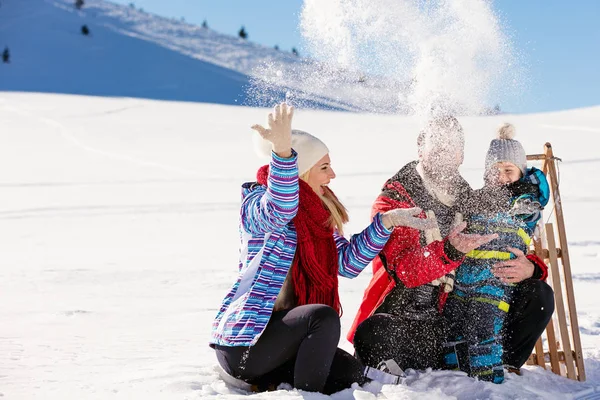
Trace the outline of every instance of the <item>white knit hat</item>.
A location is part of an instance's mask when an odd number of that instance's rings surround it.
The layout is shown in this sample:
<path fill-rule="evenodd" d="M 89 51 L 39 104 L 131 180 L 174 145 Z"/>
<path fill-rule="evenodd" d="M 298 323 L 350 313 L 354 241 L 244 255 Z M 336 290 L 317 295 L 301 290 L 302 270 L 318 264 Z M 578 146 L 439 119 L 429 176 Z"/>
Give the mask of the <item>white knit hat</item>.
<path fill-rule="evenodd" d="M 322 158 L 329 153 L 329 149 L 321 140 L 306 132 L 298 130 L 292 130 L 292 147 L 298 155 L 298 165 L 299 175 L 306 173 Z M 255 151 L 259 157 L 270 158 L 272 149 L 271 143 L 263 139 L 256 131 L 253 136 Z"/>
<path fill-rule="evenodd" d="M 527 167 L 527 160 L 525 151 L 520 142 L 514 139 L 515 133 L 515 129 L 513 125 L 505 122 L 499 129 L 497 135 L 497 139 L 492 140 L 486 156 L 485 167 L 486 174 L 493 165 L 499 162 L 508 162 L 513 164 L 519 168 L 524 175 Z"/>

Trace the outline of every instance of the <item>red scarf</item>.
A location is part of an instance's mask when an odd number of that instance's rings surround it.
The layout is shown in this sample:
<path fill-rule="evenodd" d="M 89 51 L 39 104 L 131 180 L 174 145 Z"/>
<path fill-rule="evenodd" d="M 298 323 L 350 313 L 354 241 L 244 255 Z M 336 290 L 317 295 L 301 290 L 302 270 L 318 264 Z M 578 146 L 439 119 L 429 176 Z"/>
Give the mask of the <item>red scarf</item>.
<path fill-rule="evenodd" d="M 341 308 L 338 291 L 338 255 L 333 235 L 333 230 L 329 225 L 330 214 L 319 197 L 305 181 L 299 179 L 299 209 L 293 222 L 297 232 L 297 245 L 296 252 L 292 266 L 292 281 L 297 306 L 309 304 L 324 304 L 330 306 L 341 314 Z M 257 180 L 259 184 L 266 186 L 269 171 L 268 164 L 258 169 Z"/>

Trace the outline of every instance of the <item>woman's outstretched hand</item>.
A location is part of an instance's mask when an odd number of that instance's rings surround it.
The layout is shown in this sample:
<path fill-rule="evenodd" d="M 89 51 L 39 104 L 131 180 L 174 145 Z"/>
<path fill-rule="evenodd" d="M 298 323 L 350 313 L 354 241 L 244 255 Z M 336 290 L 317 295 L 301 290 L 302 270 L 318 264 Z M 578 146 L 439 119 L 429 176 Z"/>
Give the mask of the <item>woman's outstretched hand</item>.
<path fill-rule="evenodd" d="M 382 222 L 387 229 L 391 229 L 395 227 L 402 226 L 408 227 L 420 230 L 434 229 L 437 225 L 436 221 L 428 218 L 424 219 L 418 217 L 422 211 L 420 208 L 415 207 L 405 209 L 401 208 L 388 211 L 382 215 Z"/>
<path fill-rule="evenodd" d="M 291 151 L 292 137 L 291 133 L 292 129 L 291 127 L 294 110 L 294 106 L 289 106 L 285 103 L 281 103 L 274 108 L 274 112 L 268 115 L 268 120 L 269 130 L 258 124 L 252 126 L 251 128 L 259 133 L 263 139 L 269 141 L 272 145 L 273 150 L 279 157 L 288 158 L 292 155 Z"/>

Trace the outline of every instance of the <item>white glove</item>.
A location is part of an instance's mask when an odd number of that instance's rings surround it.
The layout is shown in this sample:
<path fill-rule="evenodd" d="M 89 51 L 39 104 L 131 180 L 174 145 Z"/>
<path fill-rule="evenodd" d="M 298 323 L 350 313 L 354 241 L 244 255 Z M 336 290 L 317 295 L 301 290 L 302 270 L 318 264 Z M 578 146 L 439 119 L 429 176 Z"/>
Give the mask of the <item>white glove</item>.
<path fill-rule="evenodd" d="M 251 128 L 259 133 L 263 139 L 269 141 L 272 145 L 273 151 L 280 156 L 287 158 L 291 156 L 292 134 L 292 130 L 291 126 L 294 110 L 294 106 L 289 106 L 285 103 L 281 103 L 275 107 L 274 112 L 268 115 L 268 120 L 269 130 L 258 124 L 252 126 Z"/>
<path fill-rule="evenodd" d="M 405 209 L 401 208 L 388 211 L 382 215 L 382 221 L 385 227 L 389 229 L 400 226 L 408 227 L 420 230 L 432 229 L 438 226 L 435 220 L 418 218 L 418 216 L 422 211 L 419 207 Z"/>
<path fill-rule="evenodd" d="M 429 244 L 435 241 L 441 241 L 442 239 L 441 234 L 434 211 L 428 209 L 425 213 L 428 220 L 435 222 L 434 228 L 426 229 L 424 233 L 425 235 L 426 244 Z"/>
<path fill-rule="evenodd" d="M 437 279 L 431 282 L 432 285 L 437 286 L 441 286 L 443 291 L 443 292 L 448 293 L 452 292 L 454 284 L 455 276 L 455 269 L 444 276 Z"/>
<path fill-rule="evenodd" d="M 442 238 L 437 219 L 433 210 L 426 211 L 426 215 L 428 219 L 436 222 L 435 228 L 425 230 L 426 243 L 429 244 L 435 241 L 442 241 Z M 443 276 L 432 281 L 430 284 L 434 286 L 440 286 L 444 293 L 450 293 L 453 289 L 455 277 L 455 269 Z M 456 213 L 452 226 L 452 229 L 462 223 L 463 217 L 461 213 Z"/>

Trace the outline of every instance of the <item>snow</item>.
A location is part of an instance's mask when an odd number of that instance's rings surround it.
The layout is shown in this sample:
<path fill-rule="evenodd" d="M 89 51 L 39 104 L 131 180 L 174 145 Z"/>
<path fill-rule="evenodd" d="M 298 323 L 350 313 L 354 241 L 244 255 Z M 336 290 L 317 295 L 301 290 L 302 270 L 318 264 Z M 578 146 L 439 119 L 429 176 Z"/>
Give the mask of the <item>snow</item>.
<path fill-rule="evenodd" d="M 270 57 L 287 68 L 272 67 L 283 77 L 295 68 L 296 58 L 238 39 L 102 1 L 87 1 L 83 12 L 76 12 L 68 0 L 3 0 L 0 12 L 0 31 L 12 50 L 12 64 L 0 66 L 0 305 L 0 397 L 8 399 L 195 399 L 199 398 L 320 399 L 328 396 L 287 390 L 251 395 L 229 388 L 217 377 L 216 360 L 208 344 L 211 322 L 223 296 L 236 277 L 238 252 L 238 216 L 240 183 L 252 180 L 261 162 L 253 155 L 250 126 L 265 121 L 266 109 L 232 106 L 241 102 L 252 69 Z M 434 399 L 575 398 L 600 392 L 600 304 L 595 297 L 600 281 L 596 266 L 600 258 L 600 159 L 596 146 L 600 123 L 600 107 L 541 114 L 459 118 L 466 131 L 466 159 L 461 172 L 474 187 L 481 187 L 485 152 L 496 128 L 505 121 L 515 124 L 518 138 L 530 154 L 540 152 L 545 141 L 551 142 L 560 163 L 560 181 L 588 382 L 573 382 L 536 367 L 526 367 L 523 376 L 509 375 L 503 386 L 474 381 L 462 373 L 443 371 L 410 372 L 404 384 L 396 386 L 373 384 L 332 395 L 332 399 Z M 361 230 L 369 221 L 370 207 L 384 181 L 416 156 L 416 137 L 420 122 L 410 117 L 308 110 L 300 108 L 296 114 L 295 127 L 317 134 L 328 144 L 337 176 L 331 186 L 350 211 L 349 234 Z M 341 280 L 342 328 L 345 337 L 371 275 L 368 269 L 355 280 Z M 329 98 L 314 93 L 314 103 L 352 109 L 350 84 Z M 78 30 L 82 23 L 89 24 L 93 37 L 83 37 Z M 339 345 L 351 352 L 351 345 L 343 339 Z"/>
<path fill-rule="evenodd" d="M 357 87 L 358 74 L 327 68 L 313 61 L 299 58 L 288 52 L 277 50 L 177 20 L 156 16 L 137 9 L 100 0 L 87 0 L 81 11 L 75 9 L 71 0 L 3 0 L 0 15 L 0 32 L 10 50 L 12 68 L 3 69 L 0 79 L 0 90 L 129 97 L 168 100 L 202 102 L 233 105 L 238 104 L 271 105 L 275 100 L 293 96 L 296 101 L 313 108 L 344 110 L 360 110 L 397 101 L 397 92 L 390 93 L 391 82 L 374 82 Z M 91 32 L 89 37 L 83 36 L 79 31 L 85 23 Z"/>
<path fill-rule="evenodd" d="M 236 276 L 238 248 L 237 226 L 240 183 L 251 180 L 260 162 L 253 153 L 249 125 L 265 121 L 265 109 L 179 102 L 2 92 L 0 96 L 0 118 L 3 122 L 0 151 L 0 239 L 4 246 L 0 256 L 0 302 L 6 306 L 0 309 L 0 392 L 8 399 L 52 398 L 105 398 L 186 399 L 210 396 L 233 399 L 242 396 L 217 378 L 213 351 L 207 346 L 211 323 L 220 301 Z M 466 160 L 461 172 L 475 187 L 480 187 L 484 153 L 497 125 L 510 120 L 528 152 L 536 152 L 549 140 L 562 162 L 561 182 L 588 379 L 586 383 L 572 382 L 535 367 L 527 367 L 523 376 L 509 375 L 506 383 L 499 386 L 472 380 L 461 373 L 433 371 L 410 374 L 406 384 L 395 387 L 372 384 L 364 389 L 378 398 L 561 398 L 600 385 L 600 310 L 595 295 L 600 277 L 596 270 L 600 252 L 599 218 L 598 161 L 593 130 L 600 128 L 600 107 L 548 114 L 462 118 L 466 132 Z M 329 146 L 338 176 L 332 187 L 351 211 L 350 233 L 367 225 L 370 206 L 382 182 L 415 156 L 416 128 L 412 118 L 298 110 L 295 126 L 321 136 Z M 344 305 L 343 332 L 347 332 L 371 274 L 367 270 L 356 279 L 341 281 L 341 300 Z M 322 398 L 316 395 L 289 390 L 251 396 L 257 398 Z M 355 389 L 333 395 L 337 399 L 352 398 Z M 544 126 L 573 126 L 569 133 Z M 342 340 L 341 346 L 350 350 L 350 344 Z"/>
<path fill-rule="evenodd" d="M 11 51 L 12 68 L 6 69 L 0 79 L 2 89 L 9 90 L 136 97 L 158 99 L 233 104 L 245 102 L 244 88 L 249 84 L 248 71 L 264 61 L 298 62 L 290 53 L 280 52 L 230 36 L 179 21 L 155 16 L 133 8 L 102 1 L 88 0 L 81 11 L 77 11 L 70 0 L 32 0 L 25 2 L 5 0 L 2 5 L 0 31 Z M 83 36 L 79 31 L 83 24 L 89 25 L 91 37 Z"/>
<path fill-rule="evenodd" d="M 481 112 L 486 104 L 496 102 L 505 95 L 511 94 L 513 99 L 523 91 L 521 62 L 491 3 L 485 0 L 457 1 L 417 1 L 371 0 L 336 1 L 304 0 L 300 21 L 300 28 L 311 54 L 328 64 L 340 65 L 348 69 L 357 69 L 368 75 L 383 76 L 392 81 L 409 83 L 404 89 L 392 88 L 402 100 L 398 108 L 407 109 L 410 113 L 424 116 L 441 107 L 445 109 L 451 108 L 455 113 L 473 115 Z"/>

